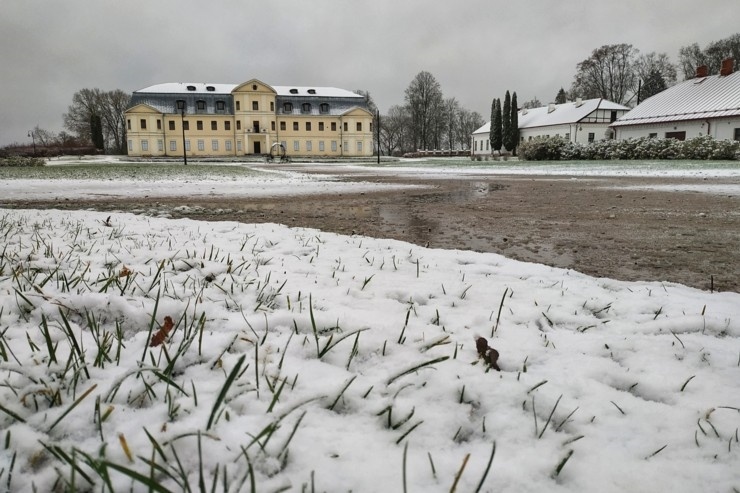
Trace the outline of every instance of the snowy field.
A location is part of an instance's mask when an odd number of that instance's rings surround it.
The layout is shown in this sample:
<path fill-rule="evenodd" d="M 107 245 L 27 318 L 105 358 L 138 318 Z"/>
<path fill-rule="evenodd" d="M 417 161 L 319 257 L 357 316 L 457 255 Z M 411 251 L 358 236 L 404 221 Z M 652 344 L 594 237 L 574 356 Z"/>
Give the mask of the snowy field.
<path fill-rule="evenodd" d="M 10 201 L 20 200 L 48 201 L 84 199 L 175 197 L 182 196 L 204 198 L 300 196 L 315 194 L 367 193 L 372 191 L 408 189 L 424 185 L 377 183 L 361 179 L 390 176 L 422 180 L 449 179 L 476 179 L 504 175 L 569 177 L 580 180 L 622 177 L 707 180 L 705 183 L 660 185 L 651 185 L 645 188 L 679 191 L 685 190 L 726 195 L 740 195 L 740 162 L 724 161 L 645 161 L 543 162 L 491 161 L 473 162 L 468 159 L 403 159 L 382 164 L 320 163 L 292 163 L 290 169 L 263 163 L 194 163 L 184 166 L 180 163 L 159 164 L 126 162 L 125 158 L 114 156 L 102 156 L 82 159 L 72 157 L 51 159 L 44 168 L 0 168 L 0 197 Z M 723 184 L 713 183 L 712 178 L 723 178 Z M 319 171 L 323 174 L 310 174 L 302 171 Z M 353 181 L 343 181 L 344 176 L 351 176 Z"/>
<path fill-rule="evenodd" d="M 708 293 L 674 284 L 621 282 L 475 252 L 425 249 L 411 244 L 267 224 L 210 223 L 123 214 L 0 209 L 0 484 L 8 491 L 355 491 L 740 491 L 740 293 Z M 320 176 L 247 164 L 135 165 L 116 158 L 96 158 L 93 162 L 55 161 L 45 168 L 1 169 L 0 194 L 11 200 L 57 200 L 96 196 L 259 196 L 370 192 L 390 185 L 339 180 L 346 172 L 356 177 L 393 174 L 428 179 L 502 174 L 706 178 L 706 184 L 669 184 L 665 189 L 737 195 L 738 163 L 483 163 L 407 160 L 381 166 L 297 164 L 334 173 Z M 497 370 L 475 348 L 479 336 L 498 352 Z M 711 177 L 732 178 L 719 185 Z"/>
<path fill-rule="evenodd" d="M 406 243 L 267 224 L 214 223 L 89 212 L 0 210 L 0 484 L 8 491 L 300 491 L 355 492 L 740 491 L 740 293 L 707 293 L 675 284 L 615 281 L 481 253 L 427 249 Z M 478 356 L 476 335 L 498 351 L 499 373 Z"/>

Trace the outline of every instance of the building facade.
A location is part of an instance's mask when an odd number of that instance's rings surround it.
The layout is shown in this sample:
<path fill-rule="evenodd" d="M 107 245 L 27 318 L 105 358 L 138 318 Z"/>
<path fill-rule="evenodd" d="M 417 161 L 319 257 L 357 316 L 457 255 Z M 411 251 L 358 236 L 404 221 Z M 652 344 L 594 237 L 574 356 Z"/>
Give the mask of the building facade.
<path fill-rule="evenodd" d="M 368 110 L 364 97 L 346 90 L 329 87 L 314 87 L 271 86 L 255 79 L 237 85 L 229 84 L 172 83 L 158 84 L 134 92 L 125 114 L 127 129 L 128 155 L 138 157 L 182 157 L 184 152 L 188 157 L 223 157 L 273 154 L 300 157 L 363 157 L 373 155 L 373 116 Z"/>
<path fill-rule="evenodd" d="M 645 137 L 660 138 L 673 138 L 681 140 L 708 135 L 718 140 L 740 140 L 740 72 L 733 71 L 734 60 L 730 58 L 723 61 L 721 73 L 717 75 L 709 75 L 705 66 L 697 68 L 695 77 L 677 84 L 647 99 L 614 123 L 615 138 L 622 139 Z"/>
<path fill-rule="evenodd" d="M 553 137 L 559 137 L 575 143 L 585 143 L 606 138 L 611 124 L 629 111 L 628 107 L 603 99 L 597 98 L 588 100 L 581 100 L 560 104 L 553 104 L 536 108 L 519 110 L 518 115 L 520 142 L 540 137 L 546 138 Z M 472 151 L 474 155 L 488 155 L 492 153 L 489 140 L 490 122 L 474 132 L 472 138 Z"/>

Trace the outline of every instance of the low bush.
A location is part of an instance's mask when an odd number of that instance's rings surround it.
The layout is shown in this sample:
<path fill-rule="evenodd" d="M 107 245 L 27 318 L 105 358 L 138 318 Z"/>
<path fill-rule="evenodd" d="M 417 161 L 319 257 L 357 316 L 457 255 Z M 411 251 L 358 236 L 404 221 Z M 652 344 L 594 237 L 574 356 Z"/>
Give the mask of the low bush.
<path fill-rule="evenodd" d="M 0 157 L 0 166 L 13 167 L 30 167 L 45 166 L 45 160 L 41 158 L 36 157 L 14 156 L 9 156 L 7 157 Z"/>
<path fill-rule="evenodd" d="M 681 142 L 674 139 L 661 139 L 644 137 L 621 140 L 604 140 L 583 144 L 566 141 L 559 137 L 547 138 L 538 138 L 520 143 L 518 152 L 521 159 L 534 161 L 541 160 L 570 160 L 649 159 L 740 160 L 740 142 L 728 140 L 716 140 L 709 136 L 701 136 Z"/>

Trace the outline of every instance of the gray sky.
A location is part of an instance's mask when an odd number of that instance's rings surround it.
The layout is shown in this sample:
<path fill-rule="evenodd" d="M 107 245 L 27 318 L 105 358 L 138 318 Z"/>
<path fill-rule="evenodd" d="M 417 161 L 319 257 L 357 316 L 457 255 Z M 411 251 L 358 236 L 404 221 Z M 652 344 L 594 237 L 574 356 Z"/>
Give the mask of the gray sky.
<path fill-rule="evenodd" d="M 642 52 L 664 52 L 677 63 L 679 48 L 698 41 L 701 47 L 739 32 L 740 2 L 733 0 L 427 0 L 269 0 L 258 3 L 244 0 L 0 0 L 0 145 L 28 141 L 27 132 L 36 125 L 56 133 L 63 129 L 62 118 L 75 92 L 82 88 L 119 89 L 129 92 L 162 82 L 241 83 L 254 77 L 272 85 L 325 86 L 369 90 L 382 112 L 403 101 L 404 91 L 418 71 L 427 70 L 440 82 L 444 97 L 456 97 L 464 107 L 489 117 L 491 99 L 516 90 L 519 103 L 537 97 L 544 103 L 553 100 L 560 87 L 570 87 L 577 63 L 589 57 L 592 50 L 606 44 L 629 43 Z"/>

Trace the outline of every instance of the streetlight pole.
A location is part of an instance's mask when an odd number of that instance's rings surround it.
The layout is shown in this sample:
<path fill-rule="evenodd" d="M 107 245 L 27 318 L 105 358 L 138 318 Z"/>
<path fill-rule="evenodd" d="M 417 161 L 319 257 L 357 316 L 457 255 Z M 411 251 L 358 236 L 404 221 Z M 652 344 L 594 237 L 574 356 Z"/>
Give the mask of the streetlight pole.
<path fill-rule="evenodd" d="M 183 145 L 183 153 L 184 165 L 187 165 L 187 157 L 186 153 L 187 151 L 186 147 L 185 132 L 184 118 L 185 108 L 185 101 L 181 100 L 177 101 L 177 105 L 181 112 L 182 137 Z"/>
<path fill-rule="evenodd" d="M 28 134 L 28 136 L 32 138 L 33 146 L 33 153 L 34 157 L 35 157 L 37 153 L 36 148 L 35 139 L 35 135 L 33 131 L 29 131 Z"/>

